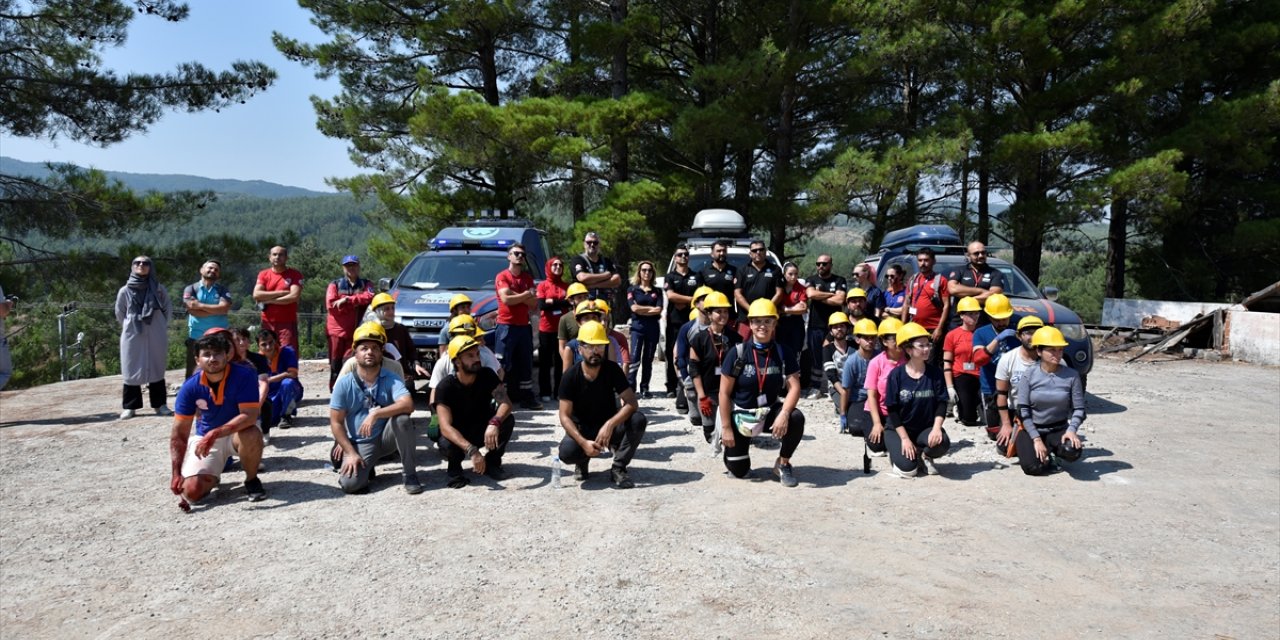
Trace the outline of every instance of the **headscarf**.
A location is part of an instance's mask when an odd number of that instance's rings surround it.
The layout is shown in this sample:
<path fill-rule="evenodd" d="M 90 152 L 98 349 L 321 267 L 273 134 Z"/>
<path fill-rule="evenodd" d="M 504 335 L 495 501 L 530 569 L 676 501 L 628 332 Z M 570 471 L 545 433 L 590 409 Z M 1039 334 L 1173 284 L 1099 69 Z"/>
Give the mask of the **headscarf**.
<path fill-rule="evenodd" d="M 544 312 L 551 312 L 557 310 L 564 311 L 570 309 L 566 297 L 568 284 L 563 278 L 563 271 L 569 267 L 559 256 L 553 256 L 544 263 L 545 279 L 539 284 L 536 290 L 536 294 L 541 300 L 553 299 L 557 302 L 549 307 L 545 303 L 542 305 Z M 565 265 L 560 275 L 552 275 L 551 264 L 558 261 Z"/>
<path fill-rule="evenodd" d="M 130 315 L 134 318 L 135 323 L 138 319 L 147 324 L 151 323 L 153 313 L 158 310 L 164 311 L 159 298 L 155 263 L 151 260 L 151 267 L 146 277 L 139 276 L 131 270 L 126 286 L 128 290 Z"/>

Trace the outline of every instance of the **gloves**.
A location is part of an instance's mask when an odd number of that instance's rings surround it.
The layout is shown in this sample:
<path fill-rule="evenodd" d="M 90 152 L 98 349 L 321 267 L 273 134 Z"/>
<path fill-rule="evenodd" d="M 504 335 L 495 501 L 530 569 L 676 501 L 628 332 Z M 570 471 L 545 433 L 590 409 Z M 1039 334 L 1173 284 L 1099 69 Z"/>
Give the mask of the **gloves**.
<path fill-rule="evenodd" d="M 958 393 L 954 387 L 949 387 L 947 390 L 949 398 L 949 402 L 954 406 L 957 402 Z"/>
<path fill-rule="evenodd" d="M 847 415 L 840 415 L 840 432 L 842 433 L 847 431 L 848 427 L 848 422 Z"/>
<path fill-rule="evenodd" d="M 999 333 L 996 337 L 998 341 L 1004 341 L 1017 336 L 1017 333 L 1015 329 L 1011 327 L 1009 327 Z"/>
<path fill-rule="evenodd" d="M 700 411 L 703 416 L 710 417 L 713 415 L 714 407 L 710 397 L 705 396 L 699 400 L 699 405 Z"/>

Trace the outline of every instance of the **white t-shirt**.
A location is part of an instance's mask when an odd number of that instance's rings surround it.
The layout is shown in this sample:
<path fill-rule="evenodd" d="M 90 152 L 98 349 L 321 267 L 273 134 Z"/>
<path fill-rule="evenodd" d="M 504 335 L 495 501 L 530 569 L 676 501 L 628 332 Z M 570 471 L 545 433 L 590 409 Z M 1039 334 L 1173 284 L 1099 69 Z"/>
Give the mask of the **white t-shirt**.
<path fill-rule="evenodd" d="M 429 384 L 432 389 L 437 388 L 439 384 L 446 378 L 456 372 L 451 359 L 444 357 L 437 360 L 433 369 Z M 486 346 L 482 345 L 479 347 L 482 366 L 490 369 L 501 376 L 499 364 L 495 354 Z"/>
<path fill-rule="evenodd" d="M 997 381 L 1002 380 L 1009 382 L 1010 389 L 1009 408 L 1016 408 L 1016 392 L 1017 384 L 1026 371 L 1037 364 L 1036 360 L 1026 360 L 1022 354 L 1023 349 L 1019 348 L 1003 354 L 997 363 L 995 377 Z"/>

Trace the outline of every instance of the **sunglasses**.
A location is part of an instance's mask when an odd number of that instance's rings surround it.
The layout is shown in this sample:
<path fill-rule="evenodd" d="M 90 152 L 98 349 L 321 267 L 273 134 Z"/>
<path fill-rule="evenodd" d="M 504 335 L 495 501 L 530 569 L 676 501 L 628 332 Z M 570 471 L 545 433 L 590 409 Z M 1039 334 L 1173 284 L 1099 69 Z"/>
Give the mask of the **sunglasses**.
<path fill-rule="evenodd" d="M 524 257 L 526 254 L 523 252 L 516 251 L 511 254 L 512 255 L 516 257 Z"/>
<path fill-rule="evenodd" d="M 753 249 L 749 249 L 749 253 L 755 254 L 758 253 L 762 253 L 766 250 L 763 248 L 751 248 Z"/>
<path fill-rule="evenodd" d="M 815 262 L 817 266 L 830 266 L 832 263 L 830 261 L 822 262 L 824 261 Z"/>
<path fill-rule="evenodd" d="M 675 257 L 678 258 L 688 257 L 690 255 L 686 252 L 675 253 Z"/>
<path fill-rule="evenodd" d="M 969 255 L 976 257 L 980 257 L 989 255 L 989 252 L 985 251 L 976 251 L 978 252 L 973 252 Z"/>
<path fill-rule="evenodd" d="M 563 264 L 561 263 L 553 263 L 550 268 L 563 268 Z"/>
<path fill-rule="evenodd" d="M 133 261 L 132 264 L 134 266 L 151 266 L 151 262 L 147 261 Z"/>
<path fill-rule="evenodd" d="M 594 246 L 599 244 L 599 241 L 584 241 L 585 244 L 588 245 Z"/>

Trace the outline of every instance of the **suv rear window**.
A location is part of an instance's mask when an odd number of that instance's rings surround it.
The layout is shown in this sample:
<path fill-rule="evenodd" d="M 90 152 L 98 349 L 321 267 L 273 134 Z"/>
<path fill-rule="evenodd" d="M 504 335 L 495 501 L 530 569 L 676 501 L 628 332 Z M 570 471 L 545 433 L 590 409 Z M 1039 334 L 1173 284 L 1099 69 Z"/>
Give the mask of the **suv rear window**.
<path fill-rule="evenodd" d="M 397 286 L 420 289 L 461 290 L 494 290 L 496 275 L 508 267 L 506 253 L 495 251 L 475 251 L 471 252 L 430 253 L 415 257 L 406 268 Z M 530 270 L 536 280 L 542 278 L 540 267 Z M 526 259 L 526 267 L 530 266 Z"/>

